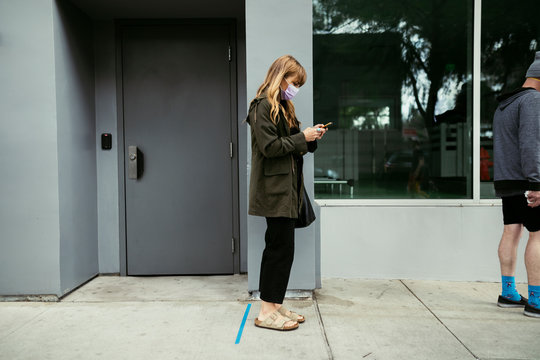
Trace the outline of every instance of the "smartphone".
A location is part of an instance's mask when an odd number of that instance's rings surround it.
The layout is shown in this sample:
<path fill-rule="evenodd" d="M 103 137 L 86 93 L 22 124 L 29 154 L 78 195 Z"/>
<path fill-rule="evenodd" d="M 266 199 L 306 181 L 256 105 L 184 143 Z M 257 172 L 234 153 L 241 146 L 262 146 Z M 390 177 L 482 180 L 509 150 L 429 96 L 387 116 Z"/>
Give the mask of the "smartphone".
<path fill-rule="evenodd" d="M 330 122 L 322 126 L 322 128 L 326 128 L 334 123 Z"/>

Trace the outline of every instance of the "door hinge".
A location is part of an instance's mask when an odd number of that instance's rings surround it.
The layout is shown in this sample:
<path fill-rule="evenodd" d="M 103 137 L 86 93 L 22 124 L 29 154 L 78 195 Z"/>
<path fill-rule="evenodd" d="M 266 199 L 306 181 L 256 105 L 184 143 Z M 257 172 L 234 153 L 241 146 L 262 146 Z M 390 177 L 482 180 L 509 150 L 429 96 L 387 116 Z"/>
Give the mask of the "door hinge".
<path fill-rule="evenodd" d="M 235 240 L 236 239 L 232 238 L 232 252 L 234 255 L 235 251 Z"/>
<path fill-rule="evenodd" d="M 228 57 L 229 63 L 232 59 L 232 54 L 231 47 L 229 44 L 228 51 Z"/>
<path fill-rule="evenodd" d="M 233 158 L 233 144 L 234 143 L 230 142 L 230 157 Z"/>

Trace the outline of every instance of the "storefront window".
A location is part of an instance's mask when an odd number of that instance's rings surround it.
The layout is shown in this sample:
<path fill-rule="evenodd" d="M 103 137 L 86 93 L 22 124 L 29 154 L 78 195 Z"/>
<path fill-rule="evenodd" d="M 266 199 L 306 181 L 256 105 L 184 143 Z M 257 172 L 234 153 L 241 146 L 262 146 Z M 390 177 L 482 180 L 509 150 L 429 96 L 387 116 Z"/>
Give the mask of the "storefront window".
<path fill-rule="evenodd" d="M 387 0 L 381 1 L 313 0 L 314 90 L 314 123 L 333 123 L 315 155 L 315 198 L 400 199 L 406 198 L 463 199 L 472 198 L 472 51 L 473 0 L 467 0 Z"/>
<path fill-rule="evenodd" d="M 528 68 L 534 59 L 535 52 L 540 50 L 540 23 L 533 14 L 540 14 L 540 2 L 536 0 L 527 0 L 515 3 L 504 0 L 492 0 L 483 3 L 482 15 L 481 66 L 481 118 L 480 141 L 480 181 L 481 198 L 494 198 L 493 181 L 493 143 L 492 122 L 494 113 L 498 103 L 496 98 L 500 95 L 522 86 Z"/>

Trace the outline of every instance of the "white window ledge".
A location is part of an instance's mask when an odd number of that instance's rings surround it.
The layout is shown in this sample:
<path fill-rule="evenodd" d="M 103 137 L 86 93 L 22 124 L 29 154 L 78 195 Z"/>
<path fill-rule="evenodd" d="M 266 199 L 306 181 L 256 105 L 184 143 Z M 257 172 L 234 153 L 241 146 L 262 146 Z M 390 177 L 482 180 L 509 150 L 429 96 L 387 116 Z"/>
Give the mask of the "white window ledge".
<path fill-rule="evenodd" d="M 485 199 L 481 200 L 465 199 L 391 199 L 316 199 L 315 202 L 319 207 L 480 207 L 501 206 L 501 199 Z"/>

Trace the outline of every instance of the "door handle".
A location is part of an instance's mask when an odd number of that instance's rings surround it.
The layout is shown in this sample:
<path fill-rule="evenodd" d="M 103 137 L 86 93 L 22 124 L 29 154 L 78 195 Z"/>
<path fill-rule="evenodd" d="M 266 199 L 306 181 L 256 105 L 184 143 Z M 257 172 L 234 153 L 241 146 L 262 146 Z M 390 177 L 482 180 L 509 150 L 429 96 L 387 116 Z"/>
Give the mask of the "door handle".
<path fill-rule="evenodd" d="M 128 178 L 131 179 L 138 179 L 140 173 L 139 168 L 139 163 L 142 159 L 142 158 L 138 149 L 137 146 L 128 146 Z"/>

